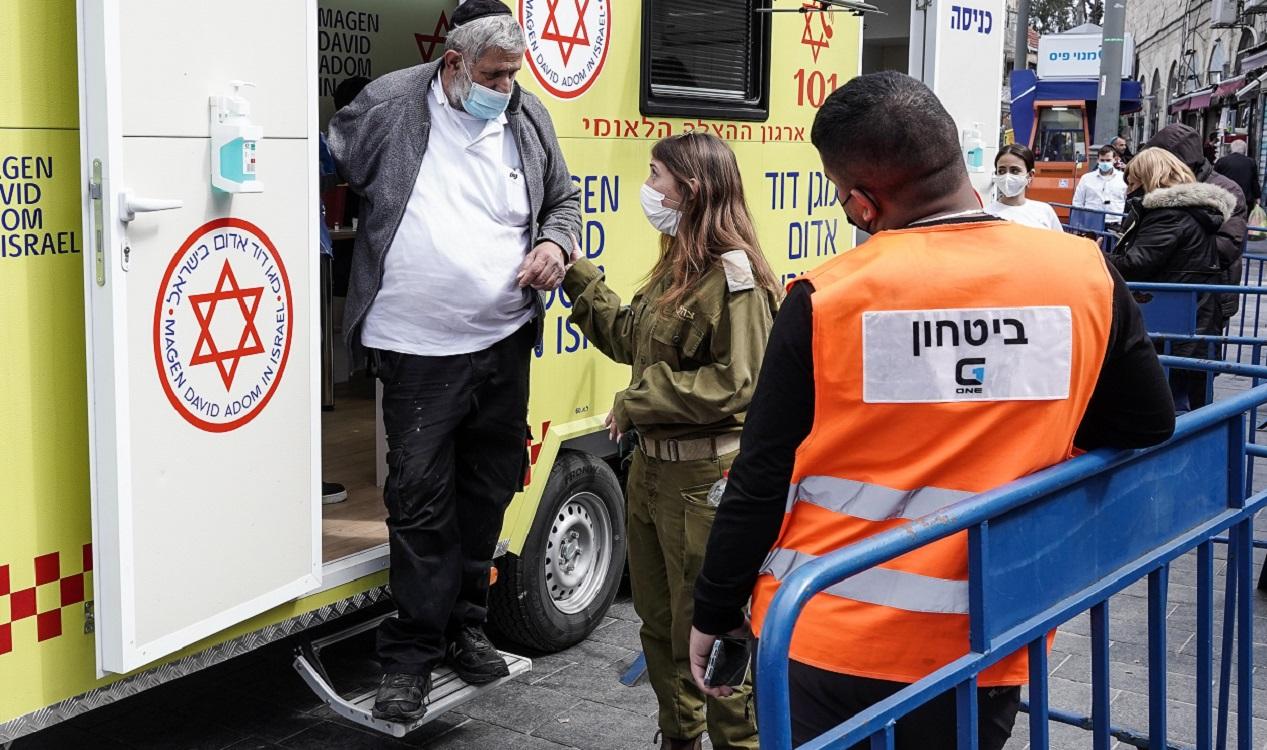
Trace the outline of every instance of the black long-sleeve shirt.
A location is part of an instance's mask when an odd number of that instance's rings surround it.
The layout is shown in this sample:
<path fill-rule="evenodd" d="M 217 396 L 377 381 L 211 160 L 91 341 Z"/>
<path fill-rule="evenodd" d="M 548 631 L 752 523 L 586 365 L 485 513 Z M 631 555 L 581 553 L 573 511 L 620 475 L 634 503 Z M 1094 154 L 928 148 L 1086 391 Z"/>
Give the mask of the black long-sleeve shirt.
<path fill-rule="evenodd" d="M 784 516 L 796 450 L 812 428 L 814 408 L 811 287 L 807 281 L 794 285 L 775 320 L 756 389 L 742 433 L 740 453 L 730 471 L 727 487 L 712 528 L 704 564 L 695 586 L 694 626 L 703 633 L 715 635 L 731 631 L 743 624 L 743 610 L 753 589 L 761 565 L 776 539 Z M 1113 313 L 1105 360 L 1074 441 L 1078 449 L 1091 450 L 1102 447 L 1137 448 L 1157 444 L 1169 438 L 1174 429 L 1174 408 L 1168 384 L 1144 325 L 1142 315 L 1119 273 L 1110 267 L 1113 284 Z"/>

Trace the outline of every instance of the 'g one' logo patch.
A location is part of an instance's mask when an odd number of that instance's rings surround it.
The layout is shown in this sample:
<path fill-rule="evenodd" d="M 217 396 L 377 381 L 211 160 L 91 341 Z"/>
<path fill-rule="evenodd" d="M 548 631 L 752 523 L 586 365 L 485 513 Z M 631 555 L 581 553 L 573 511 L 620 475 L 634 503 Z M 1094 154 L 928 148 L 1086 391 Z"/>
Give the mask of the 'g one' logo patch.
<path fill-rule="evenodd" d="M 160 283 L 154 313 L 154 354 L 160 383 L 171 405 L 191 425 L 210 432 L 227 432 L 248 423 L 263 410 L 275 392 L 287 362 L 293 332 L 293 311 L 290 285 L 282 260 L 268 236 L 258 226 L 238 218 L 223 218 L 208 222 L 194 231 L 174 255 Z"/>
<path fill-rule="evenodd" d="M 578 97 L 590 87 L 602 71 L 610 41 L 611 14 L 608 0 L 523 0 L 519 5 L 519 20 L 527 38 L 526 59 L 535 77 L 546 90 L 556 97 L 567 99 Z"/>
<path fill-rule="evenodd" d="M 863 312 L 863 401 L 867 403 L 928 403 L 974 401 L 1061 400 L 1069 398 L 1072 369 L 1072 312 L 1068 306 L 1036 306 L 1032 307 L 871 311 Z"/>

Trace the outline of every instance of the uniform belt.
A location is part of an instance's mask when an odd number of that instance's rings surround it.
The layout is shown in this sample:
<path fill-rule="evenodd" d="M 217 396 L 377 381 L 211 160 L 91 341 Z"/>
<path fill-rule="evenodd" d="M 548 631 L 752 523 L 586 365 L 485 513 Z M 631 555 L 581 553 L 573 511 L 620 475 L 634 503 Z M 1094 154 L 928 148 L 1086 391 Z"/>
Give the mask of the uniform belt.
<path fill-rule="evenodd" d="M 686 440 L 661 440 L 647 439 L 639 435 L 639 447 L 645 455 L 659 460 L 672 462 L 713 459 L 738 450 L 740 443 L 740 433 L 728 433 L 719 436 Z"/>

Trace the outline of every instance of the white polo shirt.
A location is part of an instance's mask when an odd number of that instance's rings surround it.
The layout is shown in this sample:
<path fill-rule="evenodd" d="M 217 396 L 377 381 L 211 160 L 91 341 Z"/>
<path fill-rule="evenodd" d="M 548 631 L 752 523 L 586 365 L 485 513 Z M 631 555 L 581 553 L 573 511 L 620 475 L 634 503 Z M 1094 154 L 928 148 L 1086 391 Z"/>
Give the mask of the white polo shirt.
<path fill-rule="evenodd" d="M 1075 207 L 1120 213 L 1124 212 L 1127 187 L 1122 173 L 1114 168 L 1106 177 L 1097 169 L 1080 177 L 1072 203 Z M 1111 224 L 1120 222 L 1122 217 L 1106 216 L 1106 221 Z"/>
<path fill-rule="evenodd" d="M 481 120 L 448 105 L 438 74 L 429 93 L 430 135 L 411 197 L 385 258 L 382 284 L 364 320 L 360 341 L 366 347 L 417 355 L 438 356 L 470 353 L 485 349 L 515 332 L 532 318 L 531 298 L 515 281 L 530 244 L 530 205 L 520 155 L 504 115 L 495 120 Z"/>

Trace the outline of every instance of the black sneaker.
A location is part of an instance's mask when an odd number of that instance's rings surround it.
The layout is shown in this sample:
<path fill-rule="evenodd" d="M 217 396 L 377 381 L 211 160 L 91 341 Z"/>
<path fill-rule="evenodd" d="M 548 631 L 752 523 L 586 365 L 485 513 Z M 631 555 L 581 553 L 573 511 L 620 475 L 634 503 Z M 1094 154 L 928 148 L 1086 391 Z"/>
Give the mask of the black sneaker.
<path fill-rule="evenodd" d="M 344 485 L 338 483 L 322 481 L 322 504 L 334 504 L 342 502 L 347 499 L 348 494 Z"/>
<path fill-rule="evenodd" d="M 445 656 L 445 661 L 467 684 L 482 685 L 509 676 L 509 667 L 479 626 L 465 626 L 448 645 Z"/>
<path fill-rule="evenodd" d="M 372 713 L 375 719 L 390 721 L 400 723 L 411 723 L 423 717 L 426 711 L 425 699 L 431 688 L 430 676 L 396 673 L 383 674 L 376 698 Z"/>

